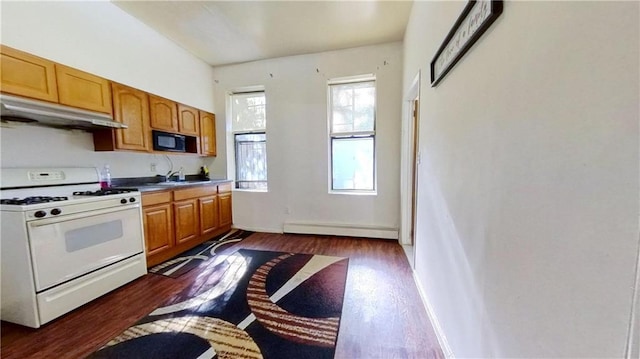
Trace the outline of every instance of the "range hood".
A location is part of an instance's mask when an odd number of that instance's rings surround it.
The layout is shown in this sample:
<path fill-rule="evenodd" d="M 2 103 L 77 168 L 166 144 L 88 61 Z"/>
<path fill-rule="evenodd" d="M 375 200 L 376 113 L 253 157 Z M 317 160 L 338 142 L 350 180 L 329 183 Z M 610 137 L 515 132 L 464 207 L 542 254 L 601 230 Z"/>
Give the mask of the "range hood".
<path fill-rule="evenodd" d="M 124 124 L 114 121 L 110 115 L 102 113 L 82 110 L 66 106 L 30 99 L 2 94 L 0 94 L 0 115 L 3 121 L 36 122 L 41 125 L 62 128 L 90 130 L 109 128 L 121 129 L 128 127 Z"/>

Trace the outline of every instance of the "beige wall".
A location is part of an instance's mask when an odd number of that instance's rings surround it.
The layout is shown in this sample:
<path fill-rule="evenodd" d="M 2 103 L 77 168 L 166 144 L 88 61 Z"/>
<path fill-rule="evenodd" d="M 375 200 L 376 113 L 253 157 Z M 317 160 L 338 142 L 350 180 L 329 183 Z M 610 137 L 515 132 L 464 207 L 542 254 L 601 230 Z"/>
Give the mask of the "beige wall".
<path fill-rule="evenodd" d="M 282 231 L 285 222 L 339 225 L 338 231 L 364 226 L 397 230 L 399 220 L 399 167 L 402 64 L 402 43 L 396 42 L 387 44 L 273 59 L 214 68 L 214 77 L 216 81 L 216 107 L 220 116 L 224 117 L 224 106 L 228 93 L 236 89 L 251 86 L 264 86 L 266 96 L 268 179 L 269 193 L 234 192 L 234 222 L 242 228 L 272 231 Z M 377 93 L 376 129 L 377 195 L 329 194 L 329 149 L 327 115 L 327 83 L 328 79 L 375 73 Z"/>
<path fill-rule="evenodd" d="M 503 14 L 436 88 L 430 88 L 428 64 L 466 3 L 462 2 L 415 2 L 405 37 L 404 68 L 404 88 L 406 92 L 417 72 L 421 70 L 420 143 L 421 163 L 419 167 L 417 235 L 415 269 L 453 353 L 459 357 L 622 357 L 627 341 L 638 246 L 639 155 L 639 2 L 505 2 Z"/>
<path fill-rule="evenodd" d="M 206 110 L 214 112 L 212 71 L 211 67 L 133 18 L 109 2 L 1 2 L 1 42 L 6 45 L 162 96 Z M 1 159 L 3 167 L 28 166 L 101 166 L 105 163 L 110 163 L 114 177 L 151 176 L 157 174 L 149 169 L 152 162 L 157 164 L 158 174 L 168 171 L 168 163 L 162 156 L 129 152 L 104 153 L 94 152 L 91 134 L 80 131 L 68 131 L 32 126 L 11 124 L 0 129 L 2 152 Z M 215 159 L 173 155 L 172 159 L 177 169 L 182 165 L 188 174 L 196 173 L 202 164 L 215 165 Z M 218 147 L 220 157 L 224 157 L 224 136 L 220 135 L 222 146 Z M 215 176 L 225 176 L 225 172 L 214 173 Z"/>

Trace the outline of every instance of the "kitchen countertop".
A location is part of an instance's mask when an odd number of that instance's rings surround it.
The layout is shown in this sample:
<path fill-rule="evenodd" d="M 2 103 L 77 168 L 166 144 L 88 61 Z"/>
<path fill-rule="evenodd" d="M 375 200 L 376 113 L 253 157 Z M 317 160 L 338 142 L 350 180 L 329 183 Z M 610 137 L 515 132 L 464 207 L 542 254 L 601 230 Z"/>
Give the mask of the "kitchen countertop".
<path fill-rule="evenodd" d="M 187 176 L 186 181 L 169 181 L 171 182 L 158 181 L 158 177 L 127 178 L 118 178 L 112 180 L 112 188 L 135 188 L 142 192 L 159 191 L 206 185 L 213 185 L 232 182 L 232 180 L 224 179 L 218 179 L 202 180 L 197 176 Z"/>

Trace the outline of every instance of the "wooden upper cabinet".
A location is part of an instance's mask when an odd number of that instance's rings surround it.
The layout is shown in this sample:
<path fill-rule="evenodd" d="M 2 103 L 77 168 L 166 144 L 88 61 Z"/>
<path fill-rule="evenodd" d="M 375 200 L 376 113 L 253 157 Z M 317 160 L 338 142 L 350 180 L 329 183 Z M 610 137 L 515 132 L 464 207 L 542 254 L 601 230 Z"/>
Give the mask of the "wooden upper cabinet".
<path fill-rule="evenodd" d="M 216 134 L 215 119 L 215 115 L 204 111 L 199 111 L 200 119 L 200 151 L 201 155 L 206 156 L 216 156 Z"/>
<path fill-rule="evenodd" d="M 1 45 L 0 50 L 1 79 L 0 91 L 10 94 L 58 103 L 77 108 L 111 114 L 112 110 L 111 92 L 109 81 L 103 78 L 69 67 L 14 49 Z"/>
<path fill-rule="evenodd" d="M 178 109 L 179 131 L 181 134 L 188 135 L 198 136 L 200 131 L 199 130 L 199 114 L 198 110 L 192 107 L 182 104 L 178 104 Z"/>
<path fill-rule="evenodd" d="M 148 96 L 145 92 L 119 84 L 113 82 L 112 86 L 113 94 L 114 120 L 126 124 L 128 129 L 115 129 L 116 149 L 123 149 L 145 151 L 149 149 L 149 131 L 148 127 L 149 121 L 149 101 Z"/>
<path fill-rule="evenodd" d="M 175 132 L 179 132 L 177 106 L 175 102 L 153 95 L 149 94 L 150 110 L 150 123 L 152 128 L 166 131 Z"/>
<path fill-rule="evenodd" d="M 64 65 L 56 64 L 55 66 L 59 97 L 59 103 L 65 105 L 88 110 L 112 114 L 111 90 L 109 81 L 105 79 Z"/>
<path fill-rule="evenodd" d="M 55 66 L 54 62 L 2 45 L 0 47 L 0 92 L 37 99 L 53 102 L 58 102 L 58 93 L 55 74 Z"/>

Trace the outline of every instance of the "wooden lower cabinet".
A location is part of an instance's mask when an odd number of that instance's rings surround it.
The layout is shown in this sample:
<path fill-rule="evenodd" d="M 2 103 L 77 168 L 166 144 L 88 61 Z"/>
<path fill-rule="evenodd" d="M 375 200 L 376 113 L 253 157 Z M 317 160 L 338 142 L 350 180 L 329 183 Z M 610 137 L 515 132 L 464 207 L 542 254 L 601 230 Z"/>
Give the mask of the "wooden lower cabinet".
<path fill-rule="evenodd" d="M 207 197 L 201 198 L 198 199 L 200 214 L 200 223 L 201 235 L 206 235 L 214 232 L 220 225 L 219 217 L 218 200 L 218 196 L 211 196 Z"/>
<path fill-rule="evenodd" d="M 174 210 L 176 233 L 176 243 L 183 243 L 194 239 L 199 236 L 199 216 L 197 200 L 193 199 L 191 200 L 187 200 L 173 203 Z"/>
<path fill-rule="evenodd" d="M 230 226 L 232 223 L 232 209 L 231 192 L 227 193 L 222 193 L 218 195 L 218 198 L 220 210 L 220 226 Z"/>
<path fill-rule="evenodd" d="M 163 262 L 199 244 L 231 229 L 232 220 L 231 211 L 231 198 L 230 185 L 227 183 L 219 185 L 194 187 L 156 192 L 143 193 L 142 197 L 147 264 L 150 267 Z"/>
<path fill-rule="evenodd" d="M 173 213 L 171 203 L 166 203 L 164 204 L 156 205 L 143 208 L 143 213 L 145 240 L 147 256 L 151 256 L 155 254 L 160 253 L 169 249 L 174 246 Z"/>

